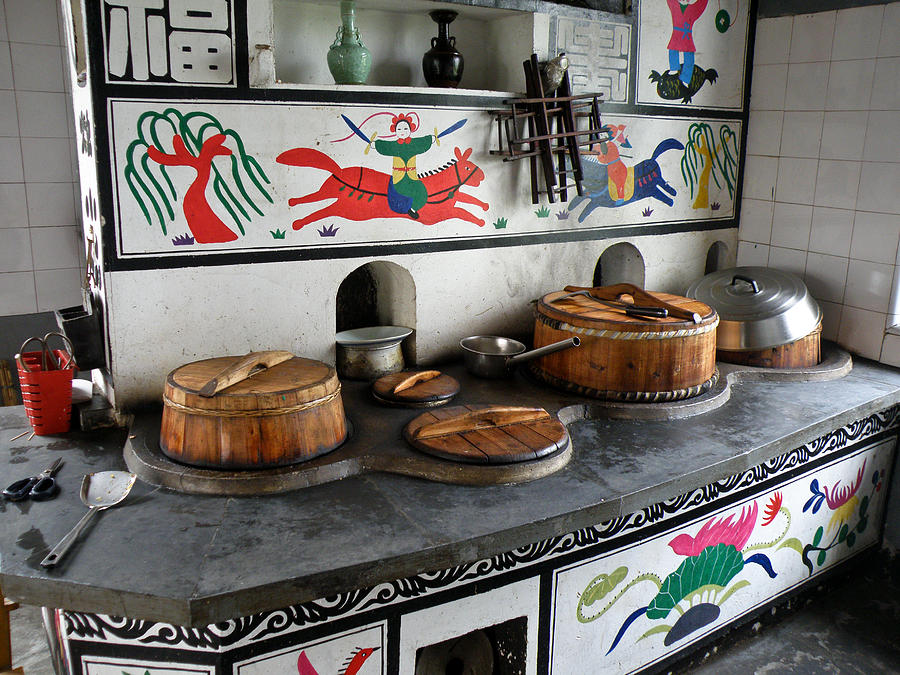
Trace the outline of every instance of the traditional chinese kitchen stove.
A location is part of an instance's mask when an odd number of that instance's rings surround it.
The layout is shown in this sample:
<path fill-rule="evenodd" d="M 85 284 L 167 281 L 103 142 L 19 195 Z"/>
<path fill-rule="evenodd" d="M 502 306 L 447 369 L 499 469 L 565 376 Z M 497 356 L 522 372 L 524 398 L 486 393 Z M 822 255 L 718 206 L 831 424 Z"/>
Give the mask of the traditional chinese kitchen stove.
<path fill-rule="evenodd" d="M 566 465 L 575 452 L 567 431 L 567 425 L 605 419 L 672 420 L 705 413 L 725 405 L 732 396 L 732 385 L 748 381 L 816 381 L 840 378 L 853 367 L 849 354 L 826 342 L 820 365 L 798 369 L 766 369 L 718 362 L 716 383 L 707 391 L 693 398 L 655 403 L 601 400 L 553 389 L 530 374 L 518 373 L 512 378 L 493 380 L 472 377 L 456 363 L 392 396 L 415 401 L 416 389 L 432 392 L 412 407 L 386 402 L 384 382 L 345 381 L 320 398 L 331 396 L 342 404 L 346 434 L 333 448 L 303 458 L 250 468 L 184 462 L 164 450 L 166 429 L 172 425 L 164 411 L 137 414 L 124 451 L 127 466 L 146 482 L 191 494 L 255 495 L 285 492 L 363 474 L 385 472 L 462 485 L 516 484 L 548 476 Z M 251 378 L 226 390 L 232 397 L 265 390 L 267 378 L 278 379 L 279 370 L 298 366 L 285 360 L 286 365 L 272 367 L 273 373 Z M 334 369 L 314 361 L 318 380 L 330 381 Z M 458 400 L 449 395 L 435 406 L 433 390 L 459 390 Z M 388 376 L 392 383 L 422 376 L 417 373 Z M 216 422 L 220 431 L 233 421 Z M 206 433 L 213 438 L 219 433 L 210 427 Z M 204 415 L 201 424 L 210 425 L 210 416 Z M 194 381 L 194 392 L 202 388 Z"/>

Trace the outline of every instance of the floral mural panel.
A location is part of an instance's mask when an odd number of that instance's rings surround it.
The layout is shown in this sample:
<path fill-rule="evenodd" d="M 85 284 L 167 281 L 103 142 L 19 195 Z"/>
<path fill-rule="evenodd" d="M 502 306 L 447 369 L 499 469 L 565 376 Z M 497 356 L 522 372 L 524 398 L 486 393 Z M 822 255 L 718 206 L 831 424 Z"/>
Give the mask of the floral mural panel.
<path fill-rule="evenodd" d="M 685 222 L 733 219 L 737 188 L 740 122 L 626 115 L 602 116 L 611 138 L 582 147 L 583 195 L 571 190 L 568 202 L 532 204 L 527 162 L 506 162 L 491 153 L 497 137 L 493 120 L 486 111 L 474 109 L 395 108 L 349 105 L 339 109 L 311 104 L 194 102 L 172 103 L 115 99 L 110 105 L 117 254 L 123 258 L 243 251 L 307 250 L 322 258 L 342 248 L 433 244 L 469 247 L 520 236 L 569 236 L 573 230 L 590 231 Z"/>
<path fill-rule="evenodd" d="M 739 110 L 743 104 L 745 88 L 745 57 L 748 50 L 749 2 L 738 0 L 653 0 L 640 3 L 639 38 L 637 75 L 637 103 Z"/>
<path fill-rule="evenodd" d="M 878 542 L 893 440 L 877 443 L 749 499 L 706 514 L 685 525 L 613 553 L 586 560 L 554 572 L 551 662 L 553 675 L 572 673 L 572 663 L 595 663 L 598 672 L 628 672 L 659 661 L 866 548 Z"/>

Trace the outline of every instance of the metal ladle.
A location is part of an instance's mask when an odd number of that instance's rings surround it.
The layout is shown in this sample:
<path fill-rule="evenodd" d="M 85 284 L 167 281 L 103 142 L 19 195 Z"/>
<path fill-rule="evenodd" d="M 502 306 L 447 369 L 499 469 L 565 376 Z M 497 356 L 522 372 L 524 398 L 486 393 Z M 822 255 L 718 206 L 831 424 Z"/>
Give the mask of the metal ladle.
<path fill-rule="evenodd" d="M 130 491 L 136 480 L 136 474 L 120 471 L 104 471 L 85 475 L 82 483 L 80 495 L 82 501 L 89 509 L 77 524 L 60 541 L 40 563 L 44 567 L 53 567 L 60 561 L 70 548 L 96 512 L 106 509 L 123 501 Z"/>

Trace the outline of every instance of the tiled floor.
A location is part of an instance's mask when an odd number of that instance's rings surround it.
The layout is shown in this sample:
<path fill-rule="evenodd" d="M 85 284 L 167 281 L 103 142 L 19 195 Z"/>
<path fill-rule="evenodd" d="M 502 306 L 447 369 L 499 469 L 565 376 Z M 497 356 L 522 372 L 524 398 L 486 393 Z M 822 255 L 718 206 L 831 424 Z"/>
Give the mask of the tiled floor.
<path fill-rule="evenodd" d="M 900 557 L 882 552 L 847 573 L 844 579 L 835 579 L 822 586 L 813 594 L 806 594 L 793 603 L 794 608 L 779 610 L 722 641 L 720 646 L 702 651 L 693 661 L 681 665 L 671 672 L 698 675 L 819 675 L 825 673 L 836 675 L 900 675 Z M 21 607 L 11 615 L 14 665 L 23 667 L 26 675 L 54 675 L 42 626 L 40 609 L 31 607 Z M 583 675 L 602 675 L 584 671 Z"/>

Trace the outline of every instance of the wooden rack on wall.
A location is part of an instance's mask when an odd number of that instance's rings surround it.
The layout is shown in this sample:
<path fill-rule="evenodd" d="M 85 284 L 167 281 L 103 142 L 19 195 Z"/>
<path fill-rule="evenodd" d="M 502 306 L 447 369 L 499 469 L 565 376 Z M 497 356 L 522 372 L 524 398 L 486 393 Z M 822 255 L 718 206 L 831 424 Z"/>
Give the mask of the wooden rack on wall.
<path fill-rule="evenodd" d="M 599 108 L 602 97 L 599 93 L 573 95 L 567 70 L 563 75 L 558 87 L 548 94 L 543 88 L 537 54 L 532 54 L 531 59 L 523 62 L 526 84 L 526 98 L 505 101 L 510 109 L 490 111 L 498 123 L 499 150 L 490 150 L 491 154 L 503 156 L 505 162 L 528 158 L 530 163 L 532 200 L 534 204 L 539 204 L 539 193 L 546 192 L 549 203 L 554 203 L 558 194 L 561 201 L 568 201 L 568 190 L 574 188 L 579 196 L 583 194 L 582 182 L 583 178 L 580 148 L 594 143 L 608 141 L 613 137 L 610 130 L 601 124 Z M 577 121 L 587 119 L 587 128 L 578 129 Z M 539 173 L 543 174 L 545 189 L 541 191 L 539 184 Z"/>

